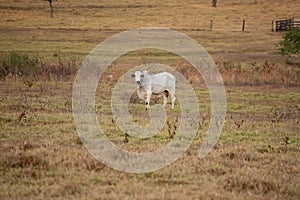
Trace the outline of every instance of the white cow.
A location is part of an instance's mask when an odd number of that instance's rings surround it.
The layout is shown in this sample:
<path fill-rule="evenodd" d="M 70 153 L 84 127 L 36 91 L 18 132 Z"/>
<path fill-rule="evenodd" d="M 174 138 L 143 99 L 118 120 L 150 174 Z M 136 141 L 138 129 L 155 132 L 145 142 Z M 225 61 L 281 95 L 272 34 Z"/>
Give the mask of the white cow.
<path fill-rule="evenodd" d="M 171 94 L 172 108 L 173 110 L 174 108 L 174 104 L 176 99 L 175 94 L 175 87 L 176 81 L 175 77 L 171 74 L 167 72 L 164 72 L 156 74 L 151 75 L 146 71 L 135 71 L 135 74 L 132 74 L 132 77 L 135 77 L 135 80 L 137 84 L 137 91 L 139 98 L 145 100 L 146 106 L 146 110 L 150 110 L 150 103 L 151 95 L 154 94 L 163 94 L 164 98 L 164 102 L 163 107 L 165 107 L 167 103 L 168 99 L 169 93 Z M 145 98 L 145 93 L 146 95 L 146 101 Z"/>

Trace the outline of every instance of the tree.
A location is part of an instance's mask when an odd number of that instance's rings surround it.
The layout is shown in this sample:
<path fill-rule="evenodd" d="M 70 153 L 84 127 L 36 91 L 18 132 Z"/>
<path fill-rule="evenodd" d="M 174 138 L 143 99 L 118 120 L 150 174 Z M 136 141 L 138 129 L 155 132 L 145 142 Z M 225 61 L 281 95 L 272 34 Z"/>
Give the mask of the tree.
<path fill-rule="evenodd" d="M 217 0 L 212 0 L 212 7 L 216 7 L 217 5 Z"/>
<path fill-rule="evenodd" d="M 53 18 L 53 14 L 54 10 L 53 9 L 52 0 L 48 0 L 50 8 L 50 17 Z"/>
<path fill-rule="evenodd" d="M 281 40 L 278 45 L 280 47 L 278 48 L 282 55 L 290 55 L 288 56 L 295 54 L 299 54 L 300 52 L 300 29 L 292 29 L 284 35 L 282 40 Z"/>
<path fill-rule="evenodd" d="M 49 2 L 50 10 L 50 17 L 53 18 L 54 8 L 53 10 L 53 5 L 52 4 L 53 0 L 42 0 L 44 1 L 48 1 Z"/>

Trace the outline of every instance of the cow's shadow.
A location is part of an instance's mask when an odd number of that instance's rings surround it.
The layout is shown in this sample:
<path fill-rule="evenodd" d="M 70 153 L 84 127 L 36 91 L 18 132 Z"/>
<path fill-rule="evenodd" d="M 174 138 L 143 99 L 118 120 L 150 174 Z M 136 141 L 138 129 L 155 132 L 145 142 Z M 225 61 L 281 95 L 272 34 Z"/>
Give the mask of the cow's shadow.
<path fill-rule="evenodd" d="M 152 94 L 150 102 L 152 105 L 155 104 L 163 104 L 163 97 L 162 95 Z M 134 104 L 145 104 L 145 100 L 140 99 L 137 94 L 138 93 L 133 93 L 130 99 L 129 103 Z"/>

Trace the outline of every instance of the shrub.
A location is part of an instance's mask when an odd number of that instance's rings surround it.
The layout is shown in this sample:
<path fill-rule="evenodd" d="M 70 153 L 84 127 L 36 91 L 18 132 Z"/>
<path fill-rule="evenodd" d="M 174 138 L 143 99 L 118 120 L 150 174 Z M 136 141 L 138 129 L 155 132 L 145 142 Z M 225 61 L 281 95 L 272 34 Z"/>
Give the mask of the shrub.
<path fill-rule="evenodd" d="M 39 62 L 39 58 L 36 56 L 22 55 L 15 52 L 10 52 L 8 56 L 2 57 L 0 61 L 0 77 L 1 79 L 5 78 L 9 74 L 22 77 L 31 75 L 36 73 L 37 70 L 37 66 Z"/>
<path fill-rule="evenodd" d="M 0 58 L 0 81 L 9 77 L 17 77 L 17 79 L 26 80 L 30 79 L 31 80 L 48 81 L 46 80 L 57 81 L 65 81 L 72 80 L 76 74 L 80 64 L 74 60 L 67 62 L 63 63 L 60 59 L 58 63 L 54 64 L 50 64 L 37 55 L 19 54 L 15 52 L 10 52 L 9 54 Z"/>
<path fill-rule="evenodd" d="M 292 29 L 283 36 L 283 40 L 280 41 L 278 45 L 279 45 L 279 49 L 282 55 L 286 55 L 299 54 L 300 52 L 300 29 Z"/>

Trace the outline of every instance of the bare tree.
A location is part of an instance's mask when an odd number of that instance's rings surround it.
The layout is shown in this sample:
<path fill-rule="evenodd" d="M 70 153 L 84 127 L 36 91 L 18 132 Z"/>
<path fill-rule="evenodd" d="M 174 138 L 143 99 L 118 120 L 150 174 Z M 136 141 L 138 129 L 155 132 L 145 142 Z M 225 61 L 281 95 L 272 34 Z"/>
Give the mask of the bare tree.
<path fill-rule="evenodd" d="M 212 7 L 217 7 L 217 0 L 212 0 Z"/>
<path fill-rule="evenodd" d="M 53 0 L 42 0 L 44 1 L 48 1 L 49 2 L 50 10 L 50 17 L 53 18 L 54 8 L 53 10 L 53 5 L 52 4 Z"/>
<path fill-rule="evenodd" d="M 53 14 L 54 10 L 53 9 L 52 0 L 47 0 L 49 1 L 50 11 L 50 17 L 53 18 Z"/>

